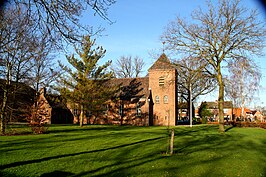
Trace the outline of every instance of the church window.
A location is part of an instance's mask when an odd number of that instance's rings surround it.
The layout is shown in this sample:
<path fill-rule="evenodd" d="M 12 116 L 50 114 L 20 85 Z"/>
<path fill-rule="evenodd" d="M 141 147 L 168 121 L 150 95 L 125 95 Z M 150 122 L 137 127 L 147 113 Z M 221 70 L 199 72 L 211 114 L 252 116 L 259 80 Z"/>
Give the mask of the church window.
<path fill-rule="evenodd" d="M 142 112 L 141 109 L 141 107 L 139 103 L 137 103 L 136 106 L 136 115 L 140 117 Z"/>
<path fill-rule="evenodd" d="M 165 105 L 167 102 L 168 104 L 168 97 L 169 96 L 165 95 L 163 100 L 164 100 Z"/>
<path fill-rule="evenodd" d="M 160 102 L 159 96 L 156 96 L 155 99 L 155 103 L 159 104 Z"/>

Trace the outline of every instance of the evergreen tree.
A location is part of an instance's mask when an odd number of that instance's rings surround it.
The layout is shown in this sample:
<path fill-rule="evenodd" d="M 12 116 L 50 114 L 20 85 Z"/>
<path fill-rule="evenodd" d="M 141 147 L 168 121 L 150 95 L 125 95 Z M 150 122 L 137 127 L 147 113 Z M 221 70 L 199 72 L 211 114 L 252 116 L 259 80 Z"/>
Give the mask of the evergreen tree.
<path fill-rule="evenodd" d="M 212 114 L 210 111 L 209 109 L 208 111 L 207 104 L 206 102 L 202 102 L 201 106 L 200 104 L 199 112 L 198 112 L 200 117 L 202 118 L 202 123 L 206 124 L 207 122 L 207 117 L 211 116 Z"/>
<path fill-rule="evenodd" d="M 61 82 L 63 86 L 60 91 L 63 96 L 65 97 L 72 107 L 77 108 L 79 113 L 79 120 L 80 126 L 82 126 L 84 117 L 86 113 L 98 111 L 102 109 L 102 105 L 108 100 L 109 100 L 114 90 L 110 87 L 106 87 L 106 83 L 109 79 L 113 77 L 113 73 L 107 70 L 111 63 L 111 60 L 100 66 L 97 64 L 100 59 L 104 57 L 106 50 L 99 46 L 95 48 L 95 40 L 91 40 L 90 36 L 85 36 L 82 42 L 81 46 L 81 50 L 76 48 L 76 52 L 78 56 L 78 59 L 73 53 L 71 56 L 67 56 L 67 61 L 72 67 L 65 66 L 61 63 L 59 63 L 60 66 L 65 73 L 61 78 Z"/>

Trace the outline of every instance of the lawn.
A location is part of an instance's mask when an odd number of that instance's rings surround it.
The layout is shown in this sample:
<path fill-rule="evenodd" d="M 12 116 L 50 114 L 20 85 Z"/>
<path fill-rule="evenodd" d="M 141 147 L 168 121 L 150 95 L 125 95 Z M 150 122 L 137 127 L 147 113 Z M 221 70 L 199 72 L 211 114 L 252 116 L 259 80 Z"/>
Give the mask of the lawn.
<path fill-rule="evenodd" d="M 141 127 L 119 126 L 85 126 L 81 128 L 77 126 L 70 125 L 66 126 L 51 126 L 46 134 L 40 135 L 30 135 L 0 136 L 1 141 L 0 150 L 0 176 L 65 176 L 161 176 L 180 176 L 184 177 L 199 176 L 221 176 L 266 177 L 266 130 L 258 128 L 230 128 L 224 135 L 218 133 L 218 127 L 211 125 L 189 127 L 173 127 L 175 131 L 174 153 L 171 157 L 166 153 L 169 141 L 167 131 L 167 127 Z M 27 134 L 26 129 L 22 129 L 25 135 Z M 18 131 L 22 130 L 12 129 Z"/>

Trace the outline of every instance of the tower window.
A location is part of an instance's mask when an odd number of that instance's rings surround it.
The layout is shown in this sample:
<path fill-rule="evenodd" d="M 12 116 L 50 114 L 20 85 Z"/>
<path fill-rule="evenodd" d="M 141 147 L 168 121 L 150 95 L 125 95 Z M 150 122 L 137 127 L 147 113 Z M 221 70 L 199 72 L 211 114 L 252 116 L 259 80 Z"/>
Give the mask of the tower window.
<path fill-rule="evenodd" d="M 163 77 L 159 77 L 159 86 L 164 86 L 165 78 Z"/>
<path fill-rule="evenodd" d="M 159 96 L 156 96 L 155 99 L 155 103 L 159 104 L 160 102 Z"/>
<path fill-rule="evenodd" d="M 168 103 L 168 97 L 169 96 L 165 95 L 163 101 L 164 99 L 164 103 Z"/>

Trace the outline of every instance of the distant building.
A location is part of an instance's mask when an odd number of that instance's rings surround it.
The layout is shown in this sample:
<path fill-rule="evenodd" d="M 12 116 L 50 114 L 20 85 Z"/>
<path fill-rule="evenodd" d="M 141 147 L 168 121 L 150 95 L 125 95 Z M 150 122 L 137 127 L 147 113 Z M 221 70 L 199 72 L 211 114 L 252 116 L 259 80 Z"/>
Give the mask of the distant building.
<path fill-rule="evenodd" d="M 258 121 L 265 122 L 264 116 L 263 116 L 262 112 L 255 110 L 251 110 L 247 108 L 244 108 L 243 110 L 243 114 L 242 112 L 242 108 L 234 108 L 233 113 L 235 118 L 241 120 Z"/>
<path fill-rule="evenodd" d="M 233 120 L 233 106 L 232 101 L 224 101 L 224 118 L 226 118 L 226 120 L 231 121 Z M 207 105 L 207 109 L 211 112 L 213 116 L 211 117 L 213 121 L 218 121 L 218 111 L 219 113 L 218 106 L 218 101 L 214 101 L 216 102 L 205 102 Z"/>

